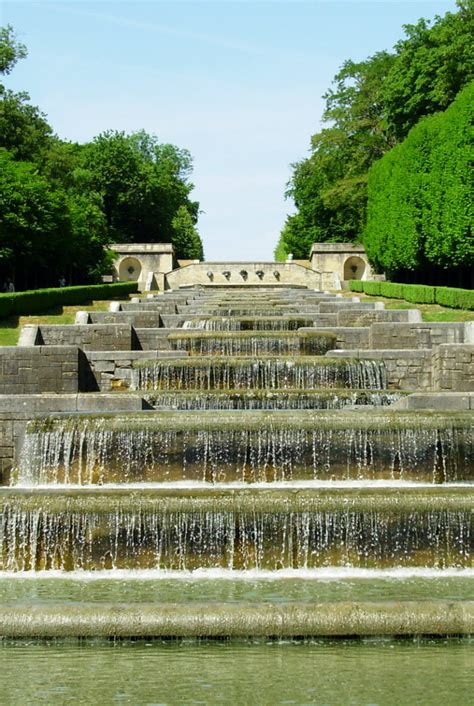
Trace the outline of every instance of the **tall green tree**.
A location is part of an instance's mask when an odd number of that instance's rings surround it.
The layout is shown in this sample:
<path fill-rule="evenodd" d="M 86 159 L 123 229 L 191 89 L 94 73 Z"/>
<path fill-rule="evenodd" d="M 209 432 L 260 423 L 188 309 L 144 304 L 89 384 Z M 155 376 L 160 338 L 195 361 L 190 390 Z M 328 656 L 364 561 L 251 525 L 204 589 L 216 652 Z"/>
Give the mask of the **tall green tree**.
<path fill-rule="evenodd" d="M 309 240 L 330 241 L 360 241 L 366 220 L 367 198 L 367 175 L 371 166 L 393 148 L 422 117 L 447 108 L 461 89 L 472 81 L 474 74 L 474 0 L 458 0 L 458 12 L 435 18 L 432 24 L 425 20 L 405 27 L 405 38 L 396 44 L 394 53 L 380 52 L 362 62 L 346 61 L 334 79 L 332 87 L 325 95 L 326 107 L 323 117 L 324 128 L 311 138 L 311 156 L 293 165 L 293 173 L 286 195 L 293 198 L 298 213 L 287 220 L 281 234 L 278 248 L 280 252 L 291 250 L 303 257 Z"/>
<path fill-rule="evenodd" d="M 292 197 L 298 211 L 297 216 L 290 216 L 282 233 L 283 242 L 292 241 L 291 251 L 301 257 L 308 257 L 308 243 L 316 241 L 354 241 L 360 237 L 365 218 L 367 171 L 372 162 L 386 152 L 393 143 L 383 130 L 383 108 L 380 96 L 383 83 L 395 58 L 386 52 L 381 52 L 362 62 L 346 61 L 334 79 L 333 86 L 325 95 L 326 107 L 322 121 L 328 126 L 311 138 L 311 156 L 293 165 L 293 174 L 286 195 Z"/>
<path fill-rule="evenodd" d="M 386 110 L 387 131 L 398 140 L 403 139 L 409 131 L 422 117 L 447 108 L 462 88 L 474 79 L 474 0 L 458 0 L 458 11 L 454 14 L 449 12 L 443 17 L 437 16 L 432 24 L 424 18 L 414 25 L 404 26 L 406 37 L 396 44 L 396 57 L 383 85 L 382 98 Z"/>
<path fill-rule="evenodd" d="M 180 207 L 184 206 L 196 223 L 199 204 L 190 200 L 190 193 L 193 187 L 187 180 L 192 168 L 192 161 L 188 152 L 168 144 L 160 144 L 157 138 L 142 131 L 129 135 L 122 132 L 108 131 L 95 138 L 93 142 L 85 146 L 82 155 L 82 166 L 75 177 L 101 196 L 106 220 L 112 237 L 115 241 L 136 242 L 171 242 L 174 234 L 173 220 Z"/>
<path fill-rule="evenodd" d="M 474 244 L 472 234 L 473 215 L 472 210 L 473 177 L 472 166 L 472 107 L 474 103 L 474 81 L 465 87 L 445 112 L 424 118 L 410 131 L 406 139 L 373 165 L 369 174 L 368 218 L 364 234 L 364 243 L 369 258 L 376 269 L 406 280 L 409 273 L 417 271 L 427 280 L 440 276 L 448 283 L 457 269 L 470 270 L 474 265 Z"/>
<path fill-rule="evenodd" d="M 194 223 L 194 219 L 185 206 L 180 206 L 177 211 L 172 221 L 174 233 L 172 239 L 172 243 L 175 249 L 176 257 L 184 259 L 195 259 L 202 260 L 204 255 L 202 242 Z"/>

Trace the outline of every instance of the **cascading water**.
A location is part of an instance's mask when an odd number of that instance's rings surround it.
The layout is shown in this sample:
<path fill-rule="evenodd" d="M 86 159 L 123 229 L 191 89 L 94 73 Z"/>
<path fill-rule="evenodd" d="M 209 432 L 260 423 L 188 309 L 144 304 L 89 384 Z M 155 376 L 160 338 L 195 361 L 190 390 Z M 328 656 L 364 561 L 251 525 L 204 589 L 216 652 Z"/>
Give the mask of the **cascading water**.
<path fill-rule="evenodd" d="M 203 390 L 218 389 L 314 389 L 328 387 L 344 387 L 361 389 L 384 390 L 387 386 L 385 364 L 380 361 L 365 360 L 357 361 L 334 360 L 324 357 L 317 359 L 307 357 L 284 360 L 273 357 L 240 357 L 230 358 L 226 356 L 214 358 L 210 356 L 205 358 L 191 358 L 140 362 L 134 366 L 132 378 L 132 390 L 148 390 L 197 389 Z"/>
<path fill-rule="evenodd" d="M 320 302 L 332 298 L 313 291 L 263 288 L 249 291 L 215 290 L 162 295 L 166 310 L 175 309 L 184 322 L 182 332 L 170 334 L 169 344 L 189 352 L 189 356 L 136 362 L 132 382 L 154 409 L 134 414 L 67 415 L 29 422 L 14 484 L 1 492 L 0 562 L 5 583 L 41 572 L 42 582 L 70 575 L 75 587 L 84 576 L 101 576 L 105 582 L 123 575 L 130 584 L 151 573 L 142 626 L 135 612 L 127 634 L 127 608 L 119 612 L 125 623 L 110 623 L 113 607 L 98 622 L 89 606 L 81 609 L 81 634 L 138 635 L 157 624 L 157 636 L 250 634 L 236 625 L 235 613 L 250 614 L 249 600 L 209 601 L 199 608 L 199 616 L 210 615 L 205 631 L 180 587 L 198 580 L 216 581 L 215 594 L 222 597 L 222 578 L 248 582 L 255 606 L 246 623 L 251 634 L 282 635 L 466 632 L 473 612 L 466 601 L 455 611 L 445 577 L 472 580 L 472 493 L 474 445 L 472 413 L 400 412 L 389 409 L 402 393 L 387 389 L 387 374 L 383 361 L 330 358 L 337 337 L 296 331 L 311 324 Z M 399 573 L 413 572 L 428 584 L 436 576 L 439 602 L 428 602 L 429 588 L 425 588 L 422 602 L 410 601 L 411 589 L 404 583 L 403 606 L 393 586 L 374 603 L 373 575 L 389 584 Z M 299 583 L 310 577 L 311 591 L 328 581 L 323 602 L 312 598 L 299 603 L 299 619 L 286 592 L 288 572 Z M 349 608 L 342 610 L 341 571 L 348 582 L 363 575 L 369 588 L 359 589 L 358 600 L 369 597 L 363 608 L 351 606 L 347 588 L 343 593 Z M 11 634 L 36 635 L 44 606 L 33 617 L 13 612 Z M 50 635 L 62 634 L 70 624 L 63 605 Z M 163 608 L 161 584 L 172 575 L 176 584 Z M 280 586 L 259 599 L 259 586 L 269 578 Z M 355 614 L 361 626 L 335 630 L 334 623 L 351 625 Z M 279 605 L 272 602 L 279 591 Z"/>
<path fill-rule="evenodd" d="M 389 406 L 401 399 L 402 395 L 399 391 L 383 391 L 339 389 L 335 390 L 294 390 L 288 389 L 270 391 L 254 389 L 234 391 L 183 391 L 173 390 L 149 393 L 146 397 L 148 404 L 156 410 L 232 410 L 243 409 L 250 410 L 265 409 L 269 410 L 340 409 L 356 406 Z"/>
<path fill-rule="evenodd" d="M 17 480 L 22 484 L 73 483 L 147 482 L 164 480 L 235 481 L 253 482 L 290 480 L 379 479 L 427 480 L 435 482 L 472 480 L 471 461 L 474 455 L 474 431 L 469 415 L 457 415 L 448 421 L 442 417 L 421 417 L 415 414 L 382 415 L 366 411 L 362 417 L 361 412 L 337 413 L 267 413 L 264 419 L 257 413 L 228 413 L 224 422 L 212 412 L 186 415 L 182 412 L 115 418 L 74 417 L 31 424 L 25 440 L 23 459 Z"/>

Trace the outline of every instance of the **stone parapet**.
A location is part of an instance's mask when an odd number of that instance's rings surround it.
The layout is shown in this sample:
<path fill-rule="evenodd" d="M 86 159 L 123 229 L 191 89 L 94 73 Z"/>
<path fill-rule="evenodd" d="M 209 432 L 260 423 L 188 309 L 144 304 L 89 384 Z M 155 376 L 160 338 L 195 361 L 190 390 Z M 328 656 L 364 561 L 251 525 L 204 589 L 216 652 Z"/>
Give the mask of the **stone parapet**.
<path fill-rule="evenodd" d="M 99 390 L 103 392 L 114 390 L 128 389 L 130 385 L 132 373 L 132 363 L 136 361 L 144 359 L 149 360 L 157 360 L 162 357 L 171 358 L 187 357 L 186 351 L 156 350 L 141 350 L 139 351 L 91 351 L 86 353 L 90 368 L 90 372 L 89 389 Z M 146 331 L 151 331 L 151 329 L 146 329 Z"/>
<path fill-rule="evenodd" d="M 352 326 L 348 327 L 332 326 L 321 327 L 321 333 L 334 333 L 336 337 L 336 349 L 355 349 L 368 348 L 369 346 L 370 331 L 368 327 L 356 327 Z M 297 330 L 304 332 L 313 332 L 317 333 L 319 331 L 319 327 L 312 328 L 308 327 L 303 327 Z"/>
<path fill-rule="evenodd" d="M 379 323 L 375 322 L 371 325 L 370 340 L 370 346 L 375 349 L 412 348 L 432 348 L 444 344 L 463 343 L 465 338 L 465 323 L 427 323 L 423 322 L 415 323 Z"/>
<path fill-rule="evenodd" d="M 158 310 L 154 311 L 150 309 L 142 309 L 137 306 L 136 310 L 132 310 L 112 312 L 92 312 L 88 313 L 88 324 L 122 324 L 143 328 L 149 327 L 156 328 L 163 326 L 161 316 Z"/>
<path fill-rule="evenodd" d="M 465 392 L 470 392 L 474 391 L 474 344 L 441 344 L 433 351 L 433 388 L 440 391 L 449 390 Z"/>
<path fill-rule="evenodd" d="M 20 333 L 19 346 L 29 345 L 34 346 L 76 346 L 84 350 L 135 350 L 137 345 L 136 337 L 132 326 L 128 323 L 121 324 L 91 324 L 57 325 L 25 326 Z"/>
<path fill-rule="evenodd" d="M 59 393 L 76 393 L 80 391 L 80 372 L 81 367 L 80 352 L 77 346 L 47 346 L 41 345 L 29 347 L 0 347 L 0 394 L 8 395 L 29 394 L 36 394 L 48 392 Z"/>
<path fill-rule="evenodd" d="M 437 392 L 414 393 L 401 397 L 398 401 L 391 405 L 391 409 L 400 410 L 421 410 L 430 409 L 443 411 L 474 410 L 474 392 Z"/>
<path fill-rule="evenodd" d="M 138 411 L 149 408 L 149 404 L 140 395 L 114 394 L 51 394 L 47 393 L 42 395 L 28 394 L 20 394 L 13 397 L 6 394 L 0 394 L 0 485 L 8 484 L 10 479 L 10 473 L 18 457 L 18 450 L 21 446 L 26 424 L 31 419 L 51 414 L 86 412 L 125 412 Z"/>
<path fill-rule="evenodd" d="M 364 360 L 382 360 L 385 364 L 389 389 L 412 390 L 430 390 L 432 386 L 432 372 L 431 359 L 432 353 L 430 349 L 402 349 L 380 350 L 369 349 L 371 350 L 338 350 L 329 352 L 330 357 L 353 358 Z"/>

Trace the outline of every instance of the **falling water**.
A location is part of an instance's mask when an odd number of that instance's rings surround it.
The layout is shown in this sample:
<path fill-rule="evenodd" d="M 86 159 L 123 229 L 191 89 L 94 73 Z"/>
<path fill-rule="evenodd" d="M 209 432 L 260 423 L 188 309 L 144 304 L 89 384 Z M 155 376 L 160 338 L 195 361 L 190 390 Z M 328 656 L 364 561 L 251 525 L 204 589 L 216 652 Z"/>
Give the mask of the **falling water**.
<path fill-rule="evenodd" d="M 142 510 L 139 505 L 133 511 L 121 509 L 119 505 L 111 512 L 104 501 L 101 511 L 73 510 L 55 513 L 47 509 L 23 510 L 15 506 L 4 506 L 1 522 L 3 570 L 14 571 L 42 570 L 147 569 L 192 570 L 198 568 L 254 569 L 271 570 L 325 566 L 380 567 L 384 566 L 469 567 L 469 550 L 471 534 L 470 512 L 461 510 L 423 510 L 362 511 L 262 512 L 178 511 Z"/>
<path fill-rule="evenodd" d="M 251 389 L 258 388 L 271 390 L 292 388 L 303 389 L 314 389 L 328 387 L 337 387 L 380 390 L 387 388 L 386 370 L 383 361 L 375 360 L 350 361 L 341 359 L 333 360 L 328 358 L 284 360 L 276 358 L 210 358 L 206 359 L 190 358 L 182 360 L 166 360 L 137 363 L 132 372 L 132 389 L 138 390 L 195 389 L 205 390 L 216 389 Z"/>
<path fill-rule="evenodd" d="M 217 417 L 209 411 L 205 416 L 178 412 L 139 416 L 125 416 L 120 419 L 75 417 L 33 425 L 26 437 L 18 481 L 25 484 L 63 483 L 90 484 L 97 483 L 178 480 L 267 482 L 297 479 L 319 480 L 373 478 L 428 480 L 434 482 L 472 480 L 472 458 L 474 454 L 474 429 L 461 418 L 448 425 L 442 420 L 424 420 L 416 415 L 398 415 L 391 420 L 379 415 L 364 418 L 358 413 L 335 416 L 329 413 L 298 414 L 291 416 L 277 412 L 264 418 L 248 412 Z"/>

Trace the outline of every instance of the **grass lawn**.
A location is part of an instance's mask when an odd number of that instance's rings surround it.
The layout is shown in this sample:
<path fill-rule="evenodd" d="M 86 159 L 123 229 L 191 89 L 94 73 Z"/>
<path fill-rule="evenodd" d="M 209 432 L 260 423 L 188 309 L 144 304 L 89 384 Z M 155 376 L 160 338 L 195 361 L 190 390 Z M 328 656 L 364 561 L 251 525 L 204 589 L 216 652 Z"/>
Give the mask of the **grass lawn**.
<path fill-rule="evenodd" d="M 40 314 L 30 316 L 10 317 L 4 319 L 0 319 L 0 345 L 7 346 L 16 345 L 18 340 L 21 328 L 26 325 L 31 324 L 74 324 L 76 311 L 108 311 L 110 301 L 95 301 L 87 305 L 57 307 Z"/>
<path fill-rule="evenodd" d="M 386 309 L 409 309 L 418 308 L 422 313 L 422 319 L 426 322 L 455 322 L 474 321 L 474 310 L 467 310 L 446 308 L 436 304 L 416 304 L 401 300 L 376 296 L 369 296 L 362 293 L 352 292 L 344 292 L 344 296 L 359 296 L 362 301 L 377 301 L 384 302 Z"/>
<path fill-rule="evenodd" d="M 33 316 L 11 317 L 0 320 L 0 345 L 7 346 L 16 345 L 22 326 L 29 324 L 70 324 L 74 323 L 76 311 L 108 311 L 110 301 L 95 301 L 88 305 L 58 307 Z M 430 322 L 461 322 L 474 320 L 474 311 L 444 308 L 438 305 L 412 304 L 403 300 L 388 299 L 381 297 L 372 297 L 362 294 L 357 294 L 363 301 L 383 301 L 387 309 L 406 309 L 417 308 L 421 310 L 423 321 Z M 353 296 L 357 293 L 344 292 L 344 296 Z"/>

